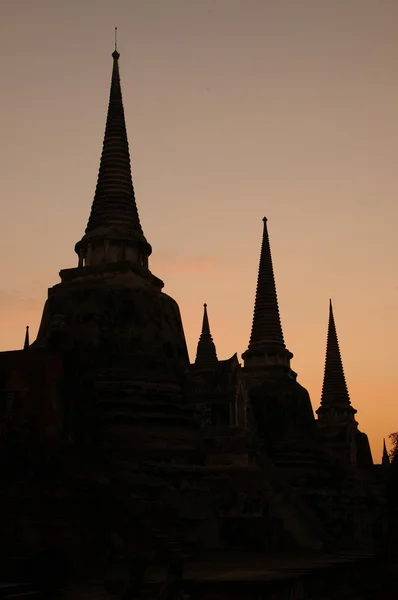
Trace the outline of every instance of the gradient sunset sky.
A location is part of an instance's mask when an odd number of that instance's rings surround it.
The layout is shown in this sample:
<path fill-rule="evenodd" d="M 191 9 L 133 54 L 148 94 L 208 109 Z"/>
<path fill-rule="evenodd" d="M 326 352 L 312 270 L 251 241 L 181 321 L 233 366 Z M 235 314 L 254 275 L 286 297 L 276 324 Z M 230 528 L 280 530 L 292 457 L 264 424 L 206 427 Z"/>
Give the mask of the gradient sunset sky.
<path fill-rule="evenodd" d="M 93 198 L 103 138 L 111 74 L 114 25 L 118 25 L 121 77 L 136 197 L 145 235 L 153 247 L 150 269 L 165 282 L 165 291 L 179 302 L 192 361 L 195 356 L 204 302 L 208 303 L 210 325 L 220 359 L 245 351 L 249 340 L 262 230 L 262 217 L 267 215 L 284 336 L 301 384 L 309 389 L 315 410 L 319 405 L 324 364 L 329 297 L 332 301 L 347 382 L 360 426 L 370 437 L 375 460 L 379 460 L 383 437 L 398 429 L 397 347 L 398 343 L 398 168 L 398 0 L 13 0 L 1 4 L 0 37 L 0 194 L 2 211 L 0 245 L 0 350 L 21 348 L 27 323 L 35 339 L 48 288 L 58 282 L 59 269 L 78 266 L 73 244 L 82 237 Z"/>

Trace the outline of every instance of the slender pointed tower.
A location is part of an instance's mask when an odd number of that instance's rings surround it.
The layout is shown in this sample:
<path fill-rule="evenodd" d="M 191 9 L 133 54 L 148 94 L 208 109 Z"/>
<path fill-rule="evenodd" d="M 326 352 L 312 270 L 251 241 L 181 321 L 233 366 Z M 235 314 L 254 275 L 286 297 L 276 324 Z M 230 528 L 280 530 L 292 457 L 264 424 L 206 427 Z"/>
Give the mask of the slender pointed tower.
<path fill-rule="evenodd" d="M 208 465 L 247 465 L 249 461 L 248 447 L 250 435 L 248 429 L 247 400 L 247 392 L 241 365 L 236 354 L 227 359 L 219 360 L 211 333 L 207 309 L 207 304 L 204 304 L 202 327 L 197 347 L 196 358 L 190 369 L 188 398 L 195 408 L 195 412 L 202 427 L 205 431 L 204 436 L 207 445 L 206 460 Z"/>
<path fill-rule="evenodd" d="M 382 462 L 382 466 L 385 467 L 389 467 L 390 465 L 390 458 L 387 450 L 386 445 L 385 439 L 383 439 L 383 445 Z"/>
<path fill-rule="evenodd" d="M 217 366 L 218 360 L 215 345 L 211 334 L 210 329 L 207 311 L 207 305 L 205 302 L 204 306 L 204 310 L 201 334 L 198 342 L 195 366 L 201 369 L 208 368 L 213 369 Z"/>
<path fill-rule="evenodd" d="M 324 375 L 321 400 L 321 404 L 317 411 L 319 423 L 352 423 L 357 425 L 354 416 L 357 411 L 352 407 L 347 387 L 336 330 L 332 304 L 331 299 L 329 302 L 329 317 Z"/>
<path fill-rule="evenodd" d="M 270 371 L 275 372 L 275 366 L 285 371 L 290 370 L 290 361 L 293 355 L 285 346 L 280 317 L 276 289 L 266 217 L 263 217 L 263 234 L 257 283 L 252 329 L 248 348 L 242 356 L 245 366 L 245 371 L 249 376 L 258 372 L 262 374 L 271 367 Z"/>
<path fill-rule="evenodd" d="M 373 465 L 369 442 L 366 435 L 358 430 L 358 424 L 355 418 L 357 411 L 351 404 L 343 367 L 336 329 L 331 299 L 329 305 L 329 315 L 324 375 L 320 407 L 316 411 L 318 418 L 317 423 L 324 447 L 335 455 L 339 456 L 345 462 L 353 466 L 366 467 Z"/>
<path fill-rule="evenodd" d="M 297 374 L 290 368 L 290 361 L 293 355 L 286 347 L 282 331 L 266 217 L 263 217 L 263 234 L 257 283 L 252 329 L 248 348 L 242 356 L 244 363 L 244 370 L 255 419 L 261 434 L 268 444 L 287 442 L 312 438 L 315 434 L 315 421 L 308 392 L 296 381 Z"/>
<path fill-rule="evenodd" d="M 127 135 L 119 72 L 119 53 L 116 49 L 112 54 L 113 64 L 109 102 L 102 153 L 96 189 L 90 215 L 84 236 L 76 245 L 75 249 L 79 259 L 79 267 L 93 267 L 126 261 L 130 262 L 143 271 L 148 270 L 148 258 L 153 250 L 144 236 L 138 213 L 131 172 L 129 147 Z"/>

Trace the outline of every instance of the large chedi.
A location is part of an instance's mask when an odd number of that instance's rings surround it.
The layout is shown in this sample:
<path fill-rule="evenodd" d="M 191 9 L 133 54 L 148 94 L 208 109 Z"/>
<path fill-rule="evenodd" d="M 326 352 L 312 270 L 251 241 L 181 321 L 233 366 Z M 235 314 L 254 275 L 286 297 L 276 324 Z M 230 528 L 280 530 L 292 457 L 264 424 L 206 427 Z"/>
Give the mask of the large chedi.
<path fill-rule="evenodd" d="M 115 563 L 124 571 L 124 579 L 134 579 L 131 564 L 136 560 L 138 573 L 143 562 L 154 559 L 171 561 L 197 539 L 214 512 L 207 484 L 196 475 L 204 461 L 199 446 L 198 426 L 185 395 L 185 377 L 190 365 L 178 304 L 162 291 L 163 283 L 149 271 L 148 262 L 151 250 L 140 225 L 131 174 L 129 153 L 119 75 L 119 54 L 115 49 L 108 112 L 98 182 L 85 235 L 76 245 L 78 267 L 60 271 L 61 282 L 49 290 L 37 339 L 31 346 L 26 338 L 24 351 L 0 353 L 0 395 L 8 400 L 6 410 L 0 417 L 0 451 L 4 458 L 0 489 L 0 558 L 19 552 L 30 561 L 43 551 L 53 557 L 53 547 L 62 551 L 71 567 L 71 577 L 85 578 L 92 568 L 110 574 Z"/>
<path fill-rule="evenodd" d="M 313 438 L 315 434 L 315 422 L 309 394 L 296 380 L 296 375 L 289 365 L 293 354 L 286 348 L 281 326 L 266 217 L 263 218 L 264 225 L 251 336 L 248 348 L 243 354 L 245 374 L 253 408 L 254 416 L 260 434 L 272 455 L 276 446 L 285 443 L 295 443 L 300 440 Z"/>
<path fill-rule="evenodd" d="M 320 407 L 316 411 L 318 416 L 317 425 L 323 446 L 333 455 L 340 458 L 344 463 L 361 468 L 370 468 L 373 464 L 369 442 L 366 434 L 360 431 L 355 417 L 357 410 L 352 406 L 344 373 L 331 300 L 330 299 L 329 310 L 329 317 L 324 375 Z"/>
<path fill-rule="evenodd" d="M 171 361 L 184 365 L 189 363 L 178 305 L 161 291 L 164 283 L 151 273 L 148 266 L 148 259 L 152 250 L 143 233 L 138 214 L 131 174 L 130 160 L 119 74 L 119 54 L 116 50 L 113 54 L 113 68 L 108 113 L 97 185 L 85 236 L 74 246 L 79 258 L 78 267 L 60 271 L 62 283 L 50 289 L 37 340 L 35 346 L 48 345 L 54 327 L 63 329 L 66 333 L 65 346 L 85 346 L 95 348 L 105 347 L 113 351 L 128 350 L 147 356 L 152 363 L 169 365 Z"/>
<path fill-rule="evenodd" d="M 119 73 L 119 52 L 113 52 L 113 67 L 108 111 L 97 185 L 85 234 L 75 247 L 78 258 L 78 267 L 60 271 L 61 282 L 49 290 L 37 339 L 32 348 L 56 348 L 62 350 L 69 366 L 68 381 L 75 377 L 74 386 L 68 383 L 72 397 L 82 396 L 79 403 L 86 406 L 90 397 L 95 408 L 95 417 L 89 421 L 98 424 L 94 434 L 99 435 L 103 444 L 109 444 L 114 449 L 119 443 L 133 445 L 136 450 L 143 445 L 166 458 L 163 437 L 157 430 L 169 430 L 169 446 L 182 444 L 181 449 L 187 452 L 193 423 L 181 401 L 181 379 L 189 364 L 187 349 L 178 304 L 162 292 L 163 282 L 150 272 L 148 262 L 152 250 L 143 233 L 138 213 L 131 173 L 130 159 Z M 145 434 L 145 422 L 151 430 Z M 78 374 L 84 371 L 84 381 Z"/>

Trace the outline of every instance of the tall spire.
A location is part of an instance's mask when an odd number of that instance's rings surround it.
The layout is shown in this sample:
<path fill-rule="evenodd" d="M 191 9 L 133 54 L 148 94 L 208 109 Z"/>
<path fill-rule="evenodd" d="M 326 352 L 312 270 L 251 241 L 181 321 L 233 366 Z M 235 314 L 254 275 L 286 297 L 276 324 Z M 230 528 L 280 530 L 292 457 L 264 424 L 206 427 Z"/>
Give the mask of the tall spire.
<path fill-rule="evenodd" d="M 197 348 L 197 353 L 195 363 L 196 366 L 203 368 L 212 367 L 218 363 L 215 345 L 211 336 L 207 310 L 207 305 L 205 302 L 204 307 L 202 329 Z"/>
<path fill-rule="evenodd" d="M 345 378 L 341 356 L 338 341 L 334 318 L 332 304 L 330 299 L 329 308 L 329 318 L 325 367 L 321 401 L 321 406 L 319 410 L 322 414 L 322 407 L 327 408 L 348 410 L 353 414 L 357 412 L 351 405 Z"/>
<path fill-rule="evenodd" d="M 390 464 L 390 458 L 387 450 L 386 445 L 385 439 L 383 439 L 383 445 L 382 464 L 384 466 L 389 466 Z"/>
<path fill-rule="evenodd" d="M 23 349 L 25 350 L 29 348 L 30 345 L 29 340 L 29 326 L 26 326 L 26 330 L 25 335 L 24 345 Z"/>
<path fill-rule="evenodd" d="M 257 353 L 283 357 L 282 362 L 288 364 L 293 355 L 287 350 L 284 341 L 279 311 L 270 245 L 267 224 L 267 218 L 263 217 L 263 234 L 260 258 L 255 303 L 251 334 L 248 350 L 244 353 L 243 358 L 248 358 L 250 354 Z M 276 360 L 276 363 L 281 364 L 281 360 Z"/>
<path fill-rule="evenodd" d="M 96 263 L 115 262 L 122 260 L 135 260 L 146 267 L 146 258 L 151 254 L 151 248 L 143 234 L 137 208 L 131 172 L 130 158 L 119 72 L 119 59 L 120 55 L 116 47 L 116 36 L 115 39 L 115 49 L 112 54 L 113 64 L 108 110 L 100 165 L 96 189 L 89 219 L 83 239 L 77 243 L 75 249 L 79 256 L 79 266 L 90 266 Z M 87 250 L 90 244 L 96 247 L 96 252 L 92 252 Z M 97 249 L 101 244 L 107 248 L 102 253 Z"/>

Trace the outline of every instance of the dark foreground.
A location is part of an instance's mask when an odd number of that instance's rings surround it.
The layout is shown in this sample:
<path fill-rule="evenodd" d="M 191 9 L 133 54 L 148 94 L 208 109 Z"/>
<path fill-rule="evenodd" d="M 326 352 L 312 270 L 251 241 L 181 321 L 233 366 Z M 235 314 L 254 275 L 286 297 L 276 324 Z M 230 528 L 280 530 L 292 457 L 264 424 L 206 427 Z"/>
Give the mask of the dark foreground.
<path fill-rule="evenodd" d="M 129 599 L 194 600 L 362 600 L 390 600 L 398 598 L 398 558 L 394 556 L 377 557 L 371 554 L 350 552 L 335 554 L 304 554 L 292 556 L 249 554 L 244 555 L 230 551 L 221 555 L 208 553 L 204 557 L 187 560 L 183 568 L 179 565 L 151 565 L 142 571 L 141 576 L 133 575 L 130 582 L 126 582 L 125 569 L 108 569 L 106 574 L 93 573 L 90 582 L 68 584 L 51 564 L 38 566 L 16 558 L 4 557 L 1 569 L 0 598 L 19 600 L 54 598 L 69 600 Z"/>

